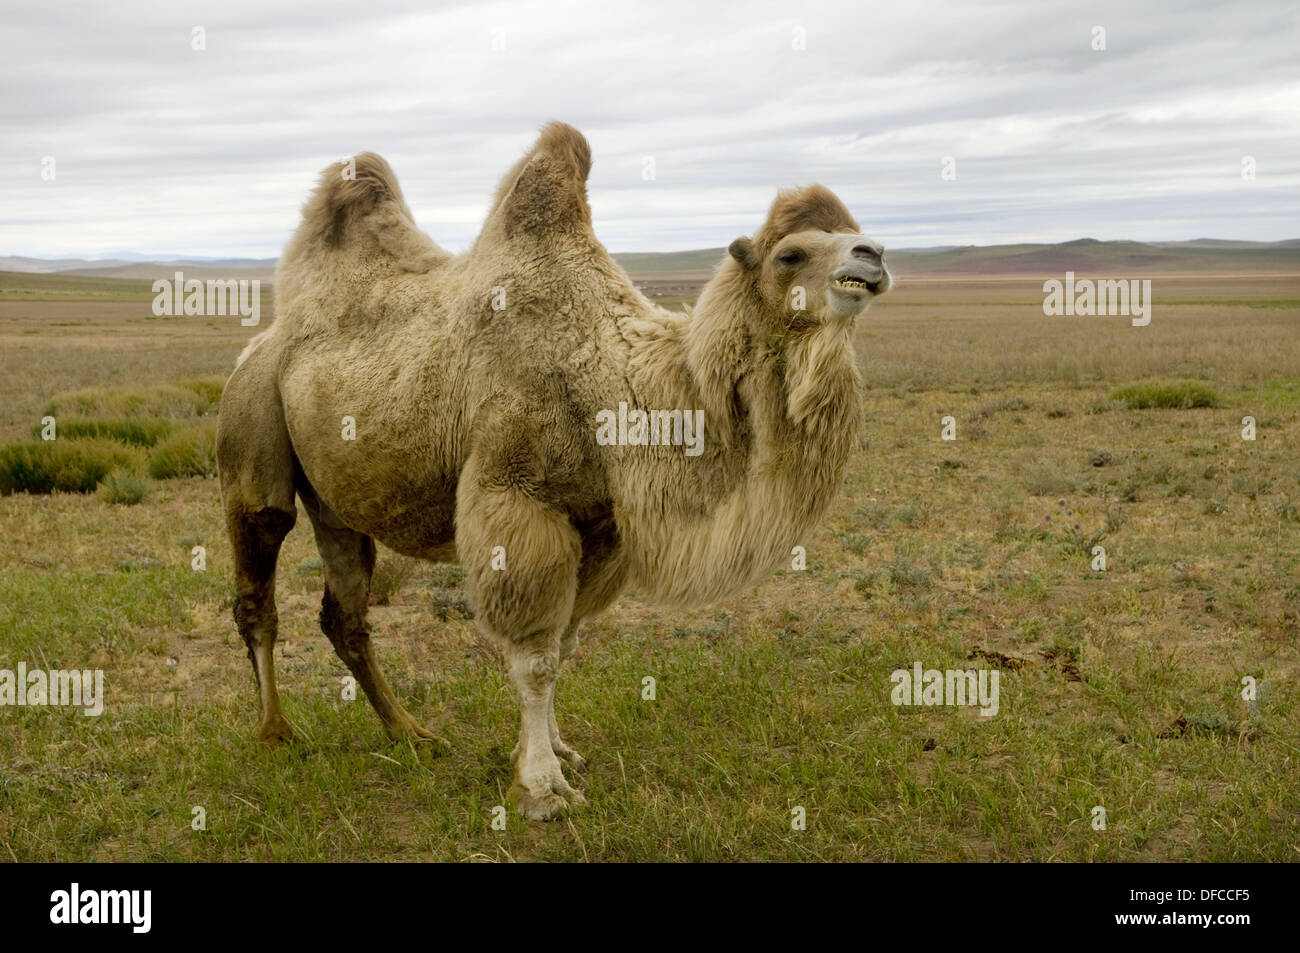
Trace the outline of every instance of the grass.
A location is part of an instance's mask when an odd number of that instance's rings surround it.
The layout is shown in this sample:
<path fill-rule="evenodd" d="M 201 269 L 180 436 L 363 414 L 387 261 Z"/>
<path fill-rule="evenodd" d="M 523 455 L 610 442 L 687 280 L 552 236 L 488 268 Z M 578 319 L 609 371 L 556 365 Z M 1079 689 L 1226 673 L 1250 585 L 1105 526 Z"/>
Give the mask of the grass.
<path fill-rule="evenodd" d="M 99 495 L 106 503 L 115 504 L 133 505 L 143 502 L 149 494 L 150 488 L 148 481 L 131 471 L 120 469 L 116 469 L 109 472 L 98 488 Z"/>
<path fill-rule="evenodd" d="M 1160 408 L 1177 409 L 1207 408 L 1219 405 L 1219 400 L 1214 390 L 1201 382 L 1192 381 L 1158 382 L 1137 383 L 1116 389 L 1110 396 L 1112 400 L 1123 402 L 1127 406 L 1134 409 Z"/>
<path fill-rule="evenodd" d="M 90 418 L 71 417 L 59 421 L 56 417 L 55 430 L 58 438 L 74 440 L 88 438 L 98 438 L 141 447 L 150 447 L 175 430 L 177 424 L 173 420 L 146 417 Z M 32 436 L 39 437 L 45 428 L 43 424 L 35 424 L 31 429 Z"/>
<path fill-rule="evenodd" d="M 0 495 L 20 492 L 44 494 L 56 491 L 86 493 L 93 491 L 114 469 L 135 470 L 141 465 L 139 453 L 128 446 L 105 440 L 57 440 L 37 441 L 0 447 Z"/>
<path fill-rule="evenodd" d="M 183 428 L 158 444 L 149 455 L 148 474 L 155 479 L 169 479 L 188 476 L 215 477 L 217 473 L 216 450 L 216 421 L 208 421 L 201 425 Z"/>
<path fill-rule="evenodd" d="M 47 416 L 29 429 L 33 436 L 52 435 L 52 439 L 0 447 L 0 492 L 90 492 L 107 479 L 111 471 L 120 471 L 100 497 L 108 502 L 140 502 L 148 486 L 132 474 L 143 466 L 136 448 L 148 448 L 147 471 L 151 478 L 216 477 L 216 422 L 212 415 L 219 404 L 224 378 L 209 374 L 170 385 L 157 385 L 147 388 L 90 388 L 58 394 L 45 407 Z"/>
<path fill-rule="evenodd" d="M 93 388 L 63 393 L 54 398 L 46 405 L 45 413 L 57 418 L 62 415 L 89 417 L 131 416 L 138 417 L 181 418 L 198 417 L 215 410 L 215 402 L 206 389 L 175 384 L 160 384 L 145 387 Z"/>
<path fill-rule="evenodd" d="M 6 708 L 0 740 L 0 857 L 22 860 L 865 860 L 1294 861 L 1300 858 L 1300 650 L 1300 516 L 1300 379 L 1294 317 L 1278 309 L 1167 305 L 1147 329 L 1021 320 L 1018 302 L 964 307 L 948 285 L 915 292 L 948 303 L 936 318 L 904 296 L 882 299 L 858 332 L 866 385 L 865 434 L 832 511 L 806 541 L 807 570 L 788 569 L 720 604 L 691 612 L 652 606 L 629 595 L 583 629 L 583 643 L 556 691 L 559 726 L 591 765 L 578 782 L 590 806 L 561 823 L 491 825 L 493 807 L 504 804 L 519 717 L 508 678 L 469 618 L 462 569 L 380 553 L 370 621 L 388 680 L 417 718 L 453 742 L 441 760 L 387 739 L 365 702 L 342 699 L 344 667 L 320 631 L 321 564 L 305 517 L 285 540 L 277 586 L 281 630 L 275 656 L 282 700 L 303 741 L 272 752 L 253 741 L 257 707 L 252 674 L 231 617 L 233 575 L 215 483 L 199 476 L 162 480 L 129 509 L 76 493 L 0 497 L 0 667 L 102 668 L 107 699 L 100 718 L 56 708 Z M 243 339 L 216 348 L 197 332 L 122 370 L 57 341 L 31 343 L 57 371 L 36 399 L 17 375 L 0 378 L 11 438 L 26 434 L 48 401 L 65 390 L 136 388 L 131 381 L 199 375 L 232 365 Z M 991 719 L 961 708 L 892 706 L 890 673 L 919 661 L 927 668 L 999 668 L 1002 709 Z M 1193 413 L 1154 413 L 1113 397 L 1116 388 L 1195 380 L 1218 399 Z M 958 440 L 939 440 L 939 419 L 956 417 Z M 1260 421 L 1255 442 L 1240 438 L 1245 414 Z M 1091 829 L 1094 806 L 1107 808 L 1107 831 Z M 1242 699 L 1242 677 L 1258 679 L 1258 698 Z M 806 808 L 807 830 L 791 830 L 793 807 Z M 1093 547 L 1106 549 L 1107 571 L 1092 571 Z M 207 830 L 191 829 L 194 806 L 206 808 Z M 1235 284 L 1224 299 L 1249 297 L 1250 284 Z M 656 679 L 655 701 L 641 697 L 645 677 Z M 177 428 L 209 422 L 185 410 Z M 132 416 L 92 408 L 89 420 Z"/>

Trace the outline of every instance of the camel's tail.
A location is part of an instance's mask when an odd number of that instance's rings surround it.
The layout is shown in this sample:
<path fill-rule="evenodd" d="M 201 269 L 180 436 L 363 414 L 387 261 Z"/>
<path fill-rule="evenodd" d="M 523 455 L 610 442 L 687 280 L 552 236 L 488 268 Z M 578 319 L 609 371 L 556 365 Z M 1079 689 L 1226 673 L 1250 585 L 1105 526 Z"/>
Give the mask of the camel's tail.
<path fill-rule="evenodd" d="M 503 229 L 507 237 L 526 235 L 537 237 L 553 230 L 591 229 L 591 214 L 586 193 L 586 181 L 591 169 L 591 150 L 586 138 L 576 128 L 553 120 L 544 126 L 535 144 L 504 178 L 496 193 L 485 231 L 496 225 Z"/>
<path fill-rule="evenodd" d="M 374 248 L 391 257 L 396 265 L 405 271 L 426 272 L 449 256 L 416 226 L 393 171 L 385 159 L 375 153 L 365 152 L 331 165 L 322 172 L 318 186 L 304 205 L 302 221 L 286 254 L 286 259 L 311 260 L 320 255 L 335 251 L 370 253 Z"/>

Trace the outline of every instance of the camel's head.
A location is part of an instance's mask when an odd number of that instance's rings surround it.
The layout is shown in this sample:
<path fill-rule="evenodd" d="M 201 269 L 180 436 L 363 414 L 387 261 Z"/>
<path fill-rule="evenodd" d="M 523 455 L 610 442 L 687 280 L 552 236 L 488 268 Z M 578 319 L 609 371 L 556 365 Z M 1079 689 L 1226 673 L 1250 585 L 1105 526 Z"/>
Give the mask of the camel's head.
<path fill-rule="evenodd" d="M 766 221 L 753 238 L 740 237 L 729 246 L 729 254 L 752 279 L 752 285 L 771 311 L 790 317 L 800 314 L 819 323 L 848 323 L 866 310 L 873 298 L 888 291 L 893 282 L 883 260 L 884 247 L 860 233 L 860 228 L 841 201 L 825 186 L 814 185 L 779 192 Z"/>

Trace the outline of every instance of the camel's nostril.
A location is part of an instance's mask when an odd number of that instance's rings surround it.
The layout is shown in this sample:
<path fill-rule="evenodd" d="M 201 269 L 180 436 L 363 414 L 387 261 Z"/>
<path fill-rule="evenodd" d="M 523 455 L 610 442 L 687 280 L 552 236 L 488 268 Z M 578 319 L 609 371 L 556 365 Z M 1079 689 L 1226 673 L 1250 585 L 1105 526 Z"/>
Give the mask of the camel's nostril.
<path fill-rule="evenodd" d="M 877 261 L 881 260 L 881 253 L 878 249 L 865 245 L 858 245 L 851 250 L 854 257 Z"/>

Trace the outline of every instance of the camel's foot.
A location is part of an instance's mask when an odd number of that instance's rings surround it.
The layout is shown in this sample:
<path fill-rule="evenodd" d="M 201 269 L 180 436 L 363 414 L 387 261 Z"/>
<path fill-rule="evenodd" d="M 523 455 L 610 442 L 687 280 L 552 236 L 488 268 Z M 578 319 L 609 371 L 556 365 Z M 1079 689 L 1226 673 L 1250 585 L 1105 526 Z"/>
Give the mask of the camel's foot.
<path fill-rule="evenodd" d="M 420 744 L 422 750 L 428 749 L 436 758 L 451 753 L 451 745 L 448 740 L 423 727 L 412 717 L 408 715 L 404 718 L 385 725 L 391 740 L 398 741 L 411 741 Z"/>
<path fill-rule="evenodd" d="M 582 794 L 567 783 L 559 772 L 536 780 L 529 786 L 517 778 L 511 788 L 511 795 L 515 800 L 518 812 L 531 820 L 550 820 L 557 819 L 584 805 L 585 799 Z"/>
<path fill-rule="evenodd" d="M 577 752 L 566 744 L 560 737 L 556 736 L 550 740 L 553 753 L 560 759 L 568 763 L 573 770 L 580 772 L 585 771 L 587 767 L 587 761 Z M 510 754 L 509 759 L 512 765 L 517 764 L 522 750 L 522 739 L 517 741 Z"/>
<path fill-rule="evenodd" d="M 569 746 L 560 738 L 552 738 L 552 748 L 557 757 L 568 763 L 573 770 L 580 772 L 585 771 L 587 764 L 586 760 L 579 753 Z"/>
<path fill-rule="evenodd" d="M 279 712 L 269 717 L 264 717 L 260 722 L 256 733 L 259 740 L 273 746 L 289 743 L 296 739 L 295 733 L 288 721 Z"/>

